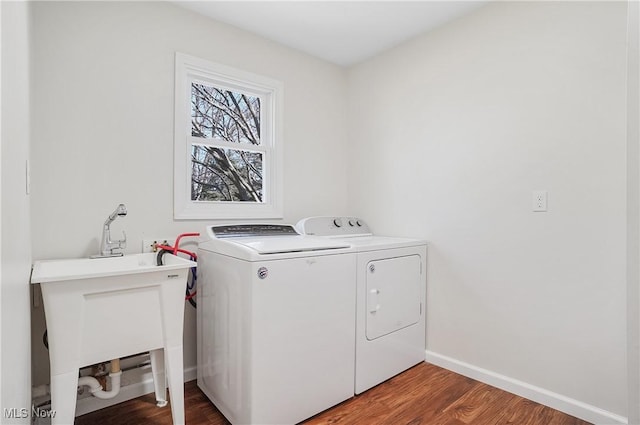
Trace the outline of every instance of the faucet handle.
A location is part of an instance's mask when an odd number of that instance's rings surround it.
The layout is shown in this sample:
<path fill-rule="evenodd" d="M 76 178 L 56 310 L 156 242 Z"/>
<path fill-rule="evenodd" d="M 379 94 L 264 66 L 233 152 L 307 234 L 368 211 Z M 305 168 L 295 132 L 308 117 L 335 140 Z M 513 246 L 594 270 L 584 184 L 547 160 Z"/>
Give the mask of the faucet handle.
<path fill-rule="evenodd" d="M 119 240 L 115 240 L 109 241 L 109 245 L 111 249 L 111 254 L 116 254 L 112 251 L 115 249 L 122 249 L 126 248 L 126 234 L 123 230 L 123 235 L 124 239 Z"/>

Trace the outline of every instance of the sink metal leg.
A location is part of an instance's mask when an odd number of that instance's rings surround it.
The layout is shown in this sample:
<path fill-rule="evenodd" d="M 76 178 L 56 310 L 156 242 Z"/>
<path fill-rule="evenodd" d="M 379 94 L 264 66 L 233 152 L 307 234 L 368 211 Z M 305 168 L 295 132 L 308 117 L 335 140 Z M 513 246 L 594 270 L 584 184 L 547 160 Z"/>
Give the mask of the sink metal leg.
<path fill-rule="evenodd" d="M 184 398 L 184 394 L 183 349 L 182 345 L 177 347 L 165 348 L 165 354 L 167 363 L 166 368 L 168 373 L 169 383 L 169 391 L 171 399 L 171 412 L 174 425 L 185 425 Z"/>
<path fill-rule="evenodd" d="M 51 376 L 51 393 L 52 425 L 69 425 L 74 423 L 77 394 L 78 376 L 78 370 L 73 371 Z"/>
<path fill-rule="evenodd" d="M 150 350 L 150 356 L 152 372 L 154 383 L 155 395 L 158 407 L 163 407 L 167 405 L 166 386 L 166 378 L 164 356 L 164 349 Z"/>

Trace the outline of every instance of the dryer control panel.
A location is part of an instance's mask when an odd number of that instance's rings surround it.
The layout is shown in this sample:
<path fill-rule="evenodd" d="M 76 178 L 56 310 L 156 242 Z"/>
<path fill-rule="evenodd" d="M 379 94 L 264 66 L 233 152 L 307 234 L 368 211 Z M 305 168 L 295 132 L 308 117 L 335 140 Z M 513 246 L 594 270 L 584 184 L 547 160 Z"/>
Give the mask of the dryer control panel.
<path fill-rule="evenodd" d="M 371 230 L 365 221 L 357 217 L 349 216 L 338 217 L 340 216 L 318 216 L 316 217 L 310 217 L 299 221 L 296 226 L 297 229 L 300 233 L 308 235 L 341 237 L 348 236 L 367 236 L 372 235 Z"/>

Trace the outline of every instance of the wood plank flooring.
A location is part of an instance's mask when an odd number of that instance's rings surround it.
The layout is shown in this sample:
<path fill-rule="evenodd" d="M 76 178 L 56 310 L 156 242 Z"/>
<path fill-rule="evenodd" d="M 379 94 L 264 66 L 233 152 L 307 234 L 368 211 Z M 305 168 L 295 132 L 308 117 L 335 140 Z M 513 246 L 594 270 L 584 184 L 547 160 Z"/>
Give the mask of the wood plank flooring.
<path fill-rule="evenodd" d="M 385 424 L 394 425 L 590 425 L 584 421 L 520 397 L 427 363 L 423 363 L 358 396 L 352 398 L 305 421 L 303 425 L 319 425 L 328 424 L 351 425 Z M 172 425 L 170 408 L 156 408 L 154 396 L 151 394 L 78 417 L 75 425 Z M 185 384 L 186 425 L 220 425 L 229 423 L 198 388 L 194 380 Z"/>

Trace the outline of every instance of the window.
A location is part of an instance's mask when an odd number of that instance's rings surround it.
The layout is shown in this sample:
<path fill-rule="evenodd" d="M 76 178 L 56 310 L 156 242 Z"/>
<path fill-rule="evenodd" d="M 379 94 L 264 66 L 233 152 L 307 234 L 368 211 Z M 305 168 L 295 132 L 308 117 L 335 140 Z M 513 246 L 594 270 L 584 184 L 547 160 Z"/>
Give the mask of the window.
<path fill-rule="evenodd" d="M 282 218 L 282 161 L 281 114 L 282 84 L 271 79 L 179 53 L 176 54 L 174 214 L 175 219 L 256 218 Z"/>

